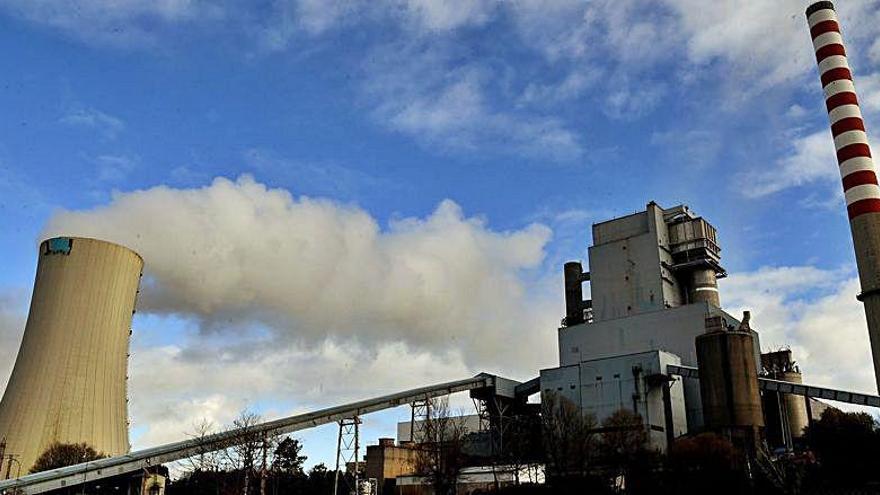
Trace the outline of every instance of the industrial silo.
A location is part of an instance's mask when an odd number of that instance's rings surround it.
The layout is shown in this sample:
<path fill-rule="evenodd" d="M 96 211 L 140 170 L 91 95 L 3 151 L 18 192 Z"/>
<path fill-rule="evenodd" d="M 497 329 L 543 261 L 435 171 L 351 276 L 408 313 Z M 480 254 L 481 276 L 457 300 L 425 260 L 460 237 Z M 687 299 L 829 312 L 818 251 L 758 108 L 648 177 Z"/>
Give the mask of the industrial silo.
<path fill-rule="evenodd" d="M 792 448 L 797 440 L 803 437 L 805 429 L 808 425 L 808 417 L 805 398 L 797 395 L 765 392 L 763 398 L 765 417 L 767 424 L 767 440 L 771 445 Z M 761 354 L 762 375 L 768 378 L 798 384 L 802 384 L 802 375 L 799 368 L 792 358 L 791 351 L 786 349 Z"/>
<path fill-rule="evenodd" d="M 85 442 L 107 455 L 121 454 L 129 451 L 126 383 L 130 328 L 143 265 L 141 257 L 133 251 L 120 245 L 94 239 L 58 237 L 40 243 L 38 265 L 30 309 L 23 338 L 12 374 L 0 404 L 0 439 L 6 439 L 6 455 L 13 454 L 21 465 L 21 472 L 25 474 L 47 446 L 54 442 L 71 443 Z"/>
<path fill-rule="evenodd" d="M 700 390 L 703 409 L 704 422 L 707 429 L 721 433 L 729 437 L 737 444 L 749 450 L 758 448 L 764 424 L 758 377 L 754 338 L 748 327 L 748 316 L 744 316 L 741 328 L 728 328 L 721 317 L 711 317 L 706 320 L 707 333 L 697 337 L 695 342 L 700 376 Z"/>

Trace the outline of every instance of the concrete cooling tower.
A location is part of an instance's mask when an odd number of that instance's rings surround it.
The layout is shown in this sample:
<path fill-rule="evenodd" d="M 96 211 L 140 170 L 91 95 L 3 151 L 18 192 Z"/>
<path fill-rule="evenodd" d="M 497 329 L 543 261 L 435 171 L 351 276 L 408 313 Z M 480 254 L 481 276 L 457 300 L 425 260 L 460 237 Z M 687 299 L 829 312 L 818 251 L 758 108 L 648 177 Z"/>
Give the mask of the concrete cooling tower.
<path fill-rule="evenodd" d="M 26 473 L 46 447 L 54 442 L 71 443 L 85 442 L 107 455 L 123 454 L 129 451 L 127 401 L 127 364 L 130 329 L 143 266 L 143 259 L 130 249 L 104 241 L 82 238 L 58 237 L 42 242 L 29 314 L 23 338 L 10 380 L 0 403 L 0 438 L 6 441 L 5 454 L 14 456 L 21 464 L 21 474 Z M 7 473 L 10 467 L 4 466 L 0 478 L 14 477 L 17 472 Z"/>

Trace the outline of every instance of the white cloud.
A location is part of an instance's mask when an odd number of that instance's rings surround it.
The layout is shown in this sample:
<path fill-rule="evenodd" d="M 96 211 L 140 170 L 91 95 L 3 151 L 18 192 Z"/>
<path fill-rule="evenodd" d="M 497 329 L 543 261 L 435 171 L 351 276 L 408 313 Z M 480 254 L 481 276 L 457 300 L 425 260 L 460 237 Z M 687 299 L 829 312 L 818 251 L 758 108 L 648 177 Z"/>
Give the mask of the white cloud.
<path fill-rule="evenodd" d="M 111 155 L 110 154 L 97 156 L 94 160 L 97 166 L 97 171 L 96 178 L 99 182 L 110 183 L 117 183 L 122 181 L 137 168 L 139 159 L 123 155 Z"/>
<path fill-rule="evenodd" d="M 865 117 L 870 123 L 880 124 L 880 72 L 875 72 L 865 75 L 857 76 L 858 91 L 860 99 L 860 106 Z"/>
<path fill-rule="evenodd" d="M 105 139 L 113 139 L 119 135 L 125 128 L 124 120 L 96 109 L 84 107 L 73 109 L 60 118 L 59 122 L 72 126 L 93 129 L 100 133 Z"/>
<path fill-rule="evenodd" d="M 429 217 L 396 219 L 386 231 L 365 211 L 329 201 L 305 198 L 294 199 L 286 190 L 271 189 L 245 176 L 235 182 L 218 178 L 210 186 L 197 189 L 155 188 L 116 195 L 112 204 L 89 211 L 59 213 L 49 222 L 44 235 L 79 235 L 103 238 L 129 246 L 145 257 L 147 278 L 140 303 L 141 311 L 180 314 L 199 318 L 205 332 L 248 332 L 242 325 L 259 322 L 270 327 L 273 337 L 286 342 L 320 343 L 329 337 L 372 345 L 378 342 L 403 342 L 416 348 L 440 351 L 463 348 L 465 362 L 510 367 L 540 361 L 546 356 L 526 344 L 505 355 L 494 352 L 513 338 L 545 347 L 535 335 L 535 328 L 552 328 L 555 318 L 542 312 L 539 302 L 526 304 L 526 290 L 520 274 L 540 265 L 550 233 L 548 228 L 536 224 L 514 232 L 493 232 L 481 219 L 465 217 L 455 202 L 443 201 Z"/>
<path fill-rule="evenodd" d="M 769 3 L 760 1 L 704 3 L 697 0 L 667 2 L 668 6 L 676 11 L 681 22 L 680 27 L 686 35 L 687 58 L 693 63 L 701 66 L 719 58 L 727 62 L 726 74 L 738 81 L 751 81 L 747 86 L 742 86 L 740 90 L 746 92 L 767 88 L 803 74 L 813 69 L 814 62 L 804 12 L 804 3 L 800 0 L 789 0 Z"/>
<path fill-rule="evenodd" d="M 805 17 L 806 2 L 799 0 L 783 0 L 770 3 L 759 0 L 714 2 L 710 4 L 699 0 L 670 0 L 665 4 L 675 12 L 686 43 L 688 61 L 701 67 L 718 60 L 724 61 L 723 76 L 735 82 L 738 91 L 746 95 L 753 95 L 757 92 L 770 89 L 777 85 L 802 81 L 804 76 L 815 79 L 815 63 Z M 838 4 L 837 9 L 843 24 L 850 56 L 861 56 L 859 48 L 867 40 L 880 35 L 876 0 L 857 0 Z M 817 84 L 815 80 L 809 79 L 808 84 Z"/>
<path fill-rule="evenodd" d="M 800 186 L 818 181 L 831 181 L 839 179 L 839 174 L 833 142 L 829 130 L 823 129 L 792 141 L 790 153 L 771 164 L 757 166 L 752 170 L 739 175 L 737 183 L 739 192 L 749 198 L 757 198 L 773 194 L 788 188 Z"/>
<path fill-rule="evenodd" d="M 517 101 L 517 106 L 534 105 L 543 107 L 553 104 L 565 102 L 582 96 L 589 88 L 595 84 L 599 76 L 597 72 L 591 72 L 583 70 L 573 70 L 558 82 L 548 83 L 529 83 Z"/>
<path fill-rule="evenodd" d="M 859 292 L 858 281 L 849 270 L 830 270 L 807 266 L 788 267 L 764 267 L 755 271 L 732 275 L 721 283 L 722 302 L 728 311 L 738 315 L 744 308 L 752 311 L 752 324 L 759 332 L 763 350 L 774 350 L 783 346 L 790 346 L 802 370 L 806 383 L 842 389 L 875 393 L 876 387 L 863 306 L 855 297 Z"/>
<path fill-rule="evenodd" d="M 417 387 L 471 376 L 482 370 L 464 365 L 459 352 L 437 354 L 412 349 L 401 343 L 382 344 L 370 350 L 357 344 L 327 341 L 314 348 L 294 345 L 280 347 L 260 346 L 239 356 L 234 355 L 236 351 L 209 338 L 203 337 L 188 343 L 151 349 L 135 348 L 132 353 L 131 410 L 133 428 L 144 431 L 137 439 L 137 447 L 144 447 L 180 439 L 193 423 L 204 418 L 218 425 L 229 424 L 240 409 L 261 406 L 266 417 L 289 415 Z"/>
<path fill-rule="evenodd" d="M 577 0 L 552 0 L 542 1 L 509 2 L 509 7 L 512 13 L 512 19 L 523 43 L 536 49 L 550 61 L 555 62 L 582 58 L 592 48 L 602 42 L 595 38 L 593 43 L 589 43 L 591 34 L 586 18 L 588 8 L 595 8 Z"/>
<path fill-rule="evenodd" d="M 869 49 L 867 54 L 870 61 L 875 64 L 880 64 L 880 36 L 872 44 Z"/>
<path fill-rule="evenodd" d="M 407 20 L 414 23 L 422 29 L 433 31 L 447 31 L 466 26 L 481 25 L 487 22 L 498 4 L 492 0 L 449 0 L 442 2 L 437 2 L 433 0 L 399 0 L 389 2 L 390 8 L 401 7 L 406 12 Z"/>
<path fill-rule="evenodd" d="M 313 37 L 354 25 L 375 22 L 390 22 L 405 33 L 407 37 L 448 33 L 467 26 L 479 26 L 489 21 L 498 4 L 490 0 L 450 0 L 442 2 L 427 0 L 279 0 L 274 2 L 272 18 L 263 29 L 262 37 L 268 47 L 275 50 L 287 48 L 293 38 L 302 33 Z"/>
<path fill-rule="evenodd" d="M 606 115 L 615 119 L 634 120 L 651 111 L 668 89 L 650 71 L 663 65 L 674 65 L 674 47 L 680 43 L 676 22 L 666 10 L 631 1 L 601 1 L 591 2 L 569 1 L 513 2 L 510 7 L 514 24 L 523 44 L 541 54 L 552 66 L 567 68 L 571 75 L 560 83 L 552 85 L 529 83 L 522 98 L 533 101 L 538 96 L 545 96 L 547 104 L 577 97 L 589 87 Z"/>
<path fill-rule="evenodd" d="M 157 40 L 160 28 L 186 22 L 201 22 L 220 18 L 223 10 L 217 3 L 197 0 L 78 0 L 70 1 L 48 0 L 1 0 L 0 6 L 13 14 L 33 22 L 42 24 L 87 41 L 102 44 L 129 46 L 153 43 Z"/>
<path fill-rule="evenodd" d="M 634 84 L 624 78 L 606 93 L 603 103 L 603 110 L 606 115 L 615 119 L 628 120 L 635 120 L 654 109 L 664 94 L 665 88 L 662 83 L 642 84 L 638 83 Z"/>
<path fill-rule="evenodd" d="M 652 133 L 650 143 L 675 160 L 697 167 L 709 166 L 715 163 L 722 149 L 722 140 L 720 135 L 713 130 L 702 129 L 687 131 L 660 131 Z"/>
<path fill-rule="evenodd" d="M 254 148 L 244 151 L 244 159 L 257 175 L 271 175 L 277 181 L 291 184 L 298 189 L 307 190 L 311 194 L 345 198 L 356 197 L 361 194 L 368 193 L 384 194 L 391 190 L 399 190 L 403 187 L 394 180 L 376 176 L 354 168 L 343 166 L 333 162 L 325 161 L 310 162 L 288 159 L 266 149 Z"/>
<path fill-rule="evenodd" d="M 424 144 L 454 150 L 469 150 L 480 148 L 493 152 L 520 154 L 558 160 L 571 160 L 581 156 L 582 150 L 579 137 L 556 118 L 540 116 L 527 112 L 513 112 L 492 104 L 488 99 L 489 87 L 493 82 L 491 72 L 472 66 L 450 66 L 449 55 L 438 50 L 413 47 L 403 50 L 394 47 L 384 50 L 367 69 L 370 76 L 365 97 L 376 106 L 375 117 L 390 128 L 412 136 Z"/>
<path fill-rule="evenodd" d="M 300 25 L 309 33 L 315 35 L 320 34 L 327 30 L 337 26 L 343 18 L 361 9 L 366 5 L 362 2 L 354 1 L 350 2 L 340 1 L 308 0 L 301 0 L 296 2 L 284 1 L 280 2 L 276 5 L 288 16 L 293 14 L 298 20 Z"/>

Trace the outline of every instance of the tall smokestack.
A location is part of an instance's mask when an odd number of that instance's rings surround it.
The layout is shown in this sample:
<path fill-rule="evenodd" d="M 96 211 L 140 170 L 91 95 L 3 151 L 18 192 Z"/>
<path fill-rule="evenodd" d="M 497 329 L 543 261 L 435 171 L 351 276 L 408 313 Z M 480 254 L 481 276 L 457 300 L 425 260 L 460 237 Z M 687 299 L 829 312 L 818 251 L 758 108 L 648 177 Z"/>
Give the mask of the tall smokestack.
<path fill-rule="evenodd" d="M 833 4 L 829 1 L 814 2 L 807 8 L 806 13 L 820 74 L 847 206 L 862 292 L 856 297 L 864 303 L 877 383 L 880 390 L 880 189 L 849 67 L 837 17 Z"/>

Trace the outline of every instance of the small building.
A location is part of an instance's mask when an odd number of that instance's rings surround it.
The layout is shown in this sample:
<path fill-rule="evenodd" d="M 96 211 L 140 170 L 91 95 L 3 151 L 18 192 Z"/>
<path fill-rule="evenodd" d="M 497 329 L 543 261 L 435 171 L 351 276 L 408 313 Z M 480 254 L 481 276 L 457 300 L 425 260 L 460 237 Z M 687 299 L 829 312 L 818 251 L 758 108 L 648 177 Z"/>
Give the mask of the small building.
<path fill-rule="evenodd" d="M 366 479 L 376 479 L 377 495 L 388 495 L 393 494 L 397 478 L 403 475 L 410 475 L 416 471 L 416 460 L 417 452 L 412 443 L 395 445 L 394 440 L 390 438 L 380 438 L 378 445 L 368 445 L 366 449 L 365 466 L 364 474 Z"/>

